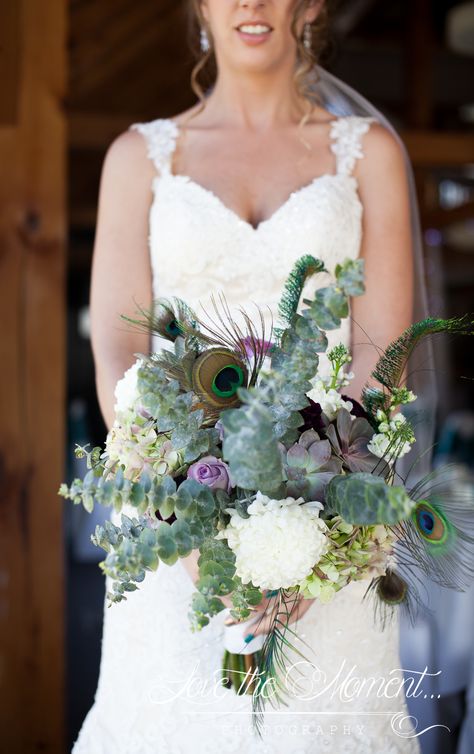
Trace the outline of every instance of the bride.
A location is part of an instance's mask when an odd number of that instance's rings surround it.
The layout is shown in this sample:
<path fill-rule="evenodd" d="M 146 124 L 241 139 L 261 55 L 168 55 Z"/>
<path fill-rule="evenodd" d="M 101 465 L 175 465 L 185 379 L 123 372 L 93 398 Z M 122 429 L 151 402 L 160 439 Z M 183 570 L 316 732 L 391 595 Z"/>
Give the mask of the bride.
<path fill-rule="evenodd" d="M 99 401 L 108 427 L 114 422 L 114 388 L 137 354 L 159 345 L 142 333 L 121 327 L 120 314 L 135 315 L 136 303 L 149 308 L 154 297 L 177 295 L 199 311 L 213 292 L 223 291 L 231 308 L 261 304 L 275 315 L 282 286 L 295 260 L 305 253 L 323 259 L 330 270 L 346 257 L 365 259 L 366 294 L 352 301 L 352 326 L 331 332 L 329 345 L 343 341 L 353 352 L 351 393 L 356 398 L 377 358 L 376 347 L 384 347 L 411 322 L 413 288 L 409 193 L 404 155 L 394 135 L 372 117 L 351 116 L 336 117 L 310 96 L 317 52 L 322 46 L 327 9 L 322 0 L 193 0 L 192 7 L 200 26 L 204 59 L 215 57 L 217 77 L 206 97 L 193 79 L 200 103 L 173 118 L 132 125 L 109 146 L 102 173 L 91 291 L 92 336 Z M 398 621 L 381 631 L 363 597 L 367 582 L 354 582 L 327 605 L 301 598 L 291 618 L 292 627 L 313 651 L 309 688 L 288 700 L 288 707 L 266 709 L 263 739 L 255 737 L 251 723 L 251 700 L 217 684 L 228 611 L 219 612 L 201 632 L 190 633 L 187 612 L 197 575 L 196 552 L 170 568 L 162 563 L 126 601 L 105 610 L 100 677 L 95 699 L 74 746 L 74 754 L 238 754 L 415 753 L 419 747 L 408 720 L 398 653 Z M 248 639 L 267 628 L 264 618 Z M 268 595 L 257 609 L 260 614 L 272 598 Z"/>

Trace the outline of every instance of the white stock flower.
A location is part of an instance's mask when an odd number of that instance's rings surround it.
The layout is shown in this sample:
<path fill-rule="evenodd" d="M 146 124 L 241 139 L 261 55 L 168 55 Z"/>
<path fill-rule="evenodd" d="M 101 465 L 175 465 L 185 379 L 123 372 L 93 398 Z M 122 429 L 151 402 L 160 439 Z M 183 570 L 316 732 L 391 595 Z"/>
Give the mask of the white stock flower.
<path fill-rule="evenodd" d="M 400 443 L 402 442 L 395 443 L 391 434 L 382 433 L 378 434 L 374 434 L 367 446 L 368 450 L 381 459 L 383 457 L 388 453 L 389 458 L 400 458 L 411 450 L 411 444 L 408 442 Z"/>
<path fill-rule="evenodd" d="M 217 539 L 226 538 L 229 546 L 236 556 L 236 572 L 243 582 L 252 584 L 263 589 L 289 588 L 296 585 L 309 574 L 314 566 L 328 550 L 327 526 L 319 517 L 319 511 L 323 506 L 317 502 L 304 503 L 304 498 L 273 500 L 257 491 L 255 499 L 248 507 L 249 518 L 244 518 L 233 509 L 226 509 L 232 517 L 227 527 L 216 535 Z"/>
<path fill-rule="evenodd" d="M 350 412 L 353 407 L 352 402 L 343 400 L 339 392 L 335 389 L 326 387 L 326 386 L 321 378 L 316 378 L 313 382 L 314 388 L 307 393 L 307 397 L 320 405 L 325 415 L 332 421 L 336 416 L 337 412 L 340 408 L 344 408 Z"/>
<path fill-rule="evenodd" d="M 125 412 L 129 410 L 133 407 L 135 401 L 138 396 L 138 390 L 137 386 L 138 380 L 138 370 L 141 364 L 141 360 L 137 359 L 135 363 L 126 371 L 121 379 L 116 383 L 114 394 L 116 401 L 114 408 L 116 414 Z"/>

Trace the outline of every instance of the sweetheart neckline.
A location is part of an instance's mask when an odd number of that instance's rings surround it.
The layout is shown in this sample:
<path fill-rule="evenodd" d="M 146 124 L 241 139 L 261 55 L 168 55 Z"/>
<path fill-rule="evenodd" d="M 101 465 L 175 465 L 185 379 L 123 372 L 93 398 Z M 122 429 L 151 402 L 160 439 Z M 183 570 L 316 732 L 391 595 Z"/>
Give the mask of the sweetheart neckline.
<path fill-rule="evenodd" d="M 291 192 L 285 201 L 267 218 L 261 221 L 255 226 L 250 222 L 241 217 L 237 212 L 230 207 L 213 191 L 207 188 L 187 175 L 168 171 L 155 176 L 153 180 L 153 190 L 156 194 L 156 189 L 165 179 L 178 181 L 194 188 L 209 198 L 223 211 L 242 226 L 247 228 L 253 235 L 257 235 L 260 229 L 267 226 L 289 206 L 295 197 L 309 190 L 324 180 L 344 179 L 348 180 L 355 190 L 354 194 L 356 199 L 360 206 L 362 206 L 358 193 L 358 182 L 355 176 L 342 173 L 324 173 L 314 178 L 309 182 Z"/>

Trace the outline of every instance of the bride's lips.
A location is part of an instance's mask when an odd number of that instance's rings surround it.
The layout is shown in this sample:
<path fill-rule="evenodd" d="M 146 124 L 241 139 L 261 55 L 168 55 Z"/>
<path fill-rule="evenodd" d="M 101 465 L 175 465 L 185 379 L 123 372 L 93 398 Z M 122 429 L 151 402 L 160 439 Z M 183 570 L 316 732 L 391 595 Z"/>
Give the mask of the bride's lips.
<path fill-rule="evenodd" d="M 236 27 L 236 31 L 242 41 L 246 44 L 251 46 L 261 44 L 268 40 L 273 30 L 268 24 L 262 21 L 257 21 L 255 22 L 243 23 Z"/>

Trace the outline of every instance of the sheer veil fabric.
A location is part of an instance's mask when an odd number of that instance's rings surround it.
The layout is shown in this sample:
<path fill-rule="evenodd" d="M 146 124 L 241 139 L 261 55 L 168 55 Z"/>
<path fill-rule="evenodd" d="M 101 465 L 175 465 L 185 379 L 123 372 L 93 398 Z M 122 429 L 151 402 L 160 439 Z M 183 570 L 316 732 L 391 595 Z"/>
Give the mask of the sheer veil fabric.
<path fill-rule="evenodd" d="M 314 70 L 314 83 L 313 87 L 316 101 L 329 111 L 338 116 L 355 115 L 374 118 L 390 131 L 395 137 L 403 150 L 409 187 L 414 288 L 413 323 L 429 316 L 422 236 L 420 224 L 417 196 L 412 166 L 405 147 L 396 130 L 387 118 L 371 103 L 362 95 L 349 85 L 317 64 Z M 417 401 L 407 407 L 405 413 L 413 421 L 416 441 L 413 451 L 398 462 L 397 469 L 403 479 L 409 474 L 409 482 L 414 482 L 430 470 L 436 418 L 437 392 L 432 341 L 428 338 L 421 342 L 409 360 L 407 385 L 418 397 Z"/>

